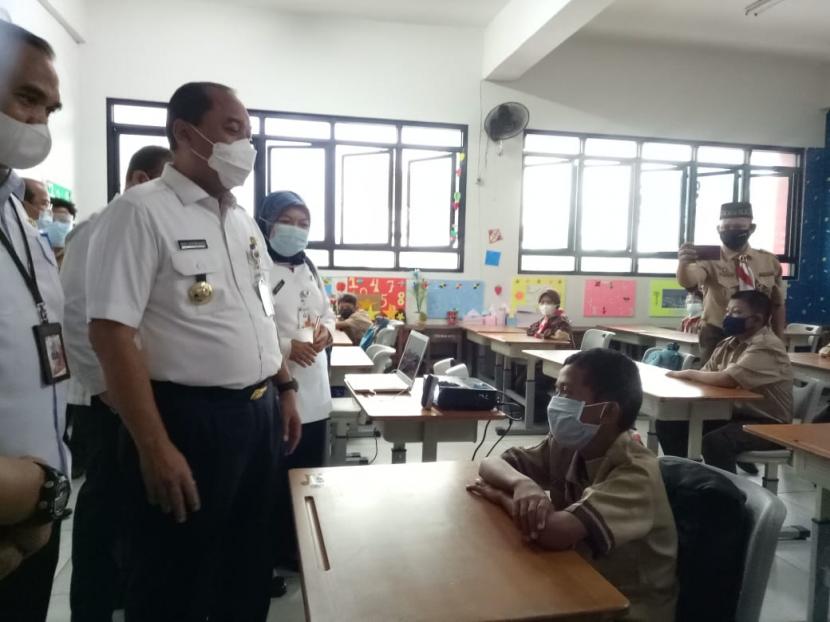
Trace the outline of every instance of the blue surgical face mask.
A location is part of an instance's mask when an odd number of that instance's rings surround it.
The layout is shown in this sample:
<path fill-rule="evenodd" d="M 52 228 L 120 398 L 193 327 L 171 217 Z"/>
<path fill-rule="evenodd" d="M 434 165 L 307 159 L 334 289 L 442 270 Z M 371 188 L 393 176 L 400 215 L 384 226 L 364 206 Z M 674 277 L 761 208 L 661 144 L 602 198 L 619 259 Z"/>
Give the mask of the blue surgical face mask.
<path fill-rule="evenodd" d="M 50 210 L 44 210 L 40 215 L 37 222 L 39 230 L 46 230 L 53 221 L 52 214 Z"/>
<path fill-rule="evenodd" d="M 269 240 L 269 244 L 275 252 L 284 257 L 291 257 L 304 250 L 307 246 L 309 233 L 308 229 L 291 225 L 277 223 Z"/>
<path fill-rule="evenodd" d="M 746 322 L 747 318 L 743 317 L 737 317 L 728 315 L 724 318 L 722 326 L 725 334 L 730 337 L 740 335 L 746 332 Z"/>
<path fill-rule="evenodd" d="M 65 240 L 72 227 L 72 223 L 60 221 L 53 221 L 44 229 L 47 235 L 51 246 L 54 248 L 63 248 L 65 245 Z"/>
<path fill-rule="evenodd" d="M 580 419 L 585 403 L 581 401 L 561 396 L 553 396 L 548 406 L 547 413 L 551 435 L 557 443 L 567 448 L 581 449 L 594 437 L 600 425 L 582 423 Z"/>

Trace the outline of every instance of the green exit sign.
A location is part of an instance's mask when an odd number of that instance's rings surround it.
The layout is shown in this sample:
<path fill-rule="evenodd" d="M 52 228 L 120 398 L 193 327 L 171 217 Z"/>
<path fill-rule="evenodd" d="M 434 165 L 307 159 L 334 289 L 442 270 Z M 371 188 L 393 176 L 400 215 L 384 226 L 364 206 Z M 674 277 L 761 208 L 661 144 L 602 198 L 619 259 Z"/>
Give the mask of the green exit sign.
<path fill-rule="evenodd" d="M 72 192 L 71 190 L 54 182 L 48 181 L 46 183 L 48 193 L 50 197 L 55 198 L 63 199 L 68 201 L 72 201 Z"/>

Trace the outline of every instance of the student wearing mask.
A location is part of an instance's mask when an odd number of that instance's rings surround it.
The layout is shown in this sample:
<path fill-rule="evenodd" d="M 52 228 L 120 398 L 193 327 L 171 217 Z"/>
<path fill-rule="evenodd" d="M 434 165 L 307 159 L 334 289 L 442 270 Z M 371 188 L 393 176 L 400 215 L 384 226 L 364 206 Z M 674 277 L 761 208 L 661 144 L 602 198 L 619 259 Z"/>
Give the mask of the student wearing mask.
<path fill-rule="evenodd" d="M 275 315 L 280 338 L 279 345 L 289 371 L 298 383 L 297 406 L 302 422 L 302 435 L 299 445 L 283 462 L 283 478 L 280 484 L 282 502 L 278 504 L 277 528 L 284 536 L 277 544 L 277 564 L 292 566 L 296 564 L 296 543 L 287 476 L 288 470 L 295 468 L 316 468 L 324 464 L 327 447 L 327 432 L 332 405 L 328 374 L 328 363 L 325 350 L 332 342 L 335 320 L 323 283 L 312 261 L 305 255 L 312 215 L 300 196 L 290 190 L 268 194 L 259 210 L 257 221 L 269 246 L 268 252 L 274 264 L 270 274 Z"/>
<path fill-rule="evenodd" d="M 74 227 L 74 222 L 77 211 L 75 205 L 70 201 L 58 198 L 51 199 L 52 211 L 52 222 L 46 225 L 44 231 L 54 252 L 60 269 L 62 265 L 65 252 L 66 239 L 68 235 Z"/>
<path fill-rule="evenodd" d="M 0 618 L 17 622 L 42 622 L 46 617 L 60 546 L 60 523 L 68 498 L 57 494 L 66 488 L 66 477 L 71 467 L 68 451 L 62 440 L 65 429 L 66 384 L 67 372 L 61 341 L 64 300 L 54 255 L 47 242 L 31 224 L 24 206 L 25 185 L 14 169 L 29 169 L 44 161 L 52 149 L 48 125 L 51 115 L 61 107 L 58 77 L 54 65 L 54 51 L 46 41 L 17 26 L 0 20 L 0 457 L 36 457 L 45 484 L 37 490 L 39 504 L 44 503 L 34 520 L 48 538 L 42 548 L 22 561 L 0 584 Z"/>
<path fill-rule="evenodd" d="M 350 293 L 343 293 L 339 298 L 337 304 L 338 313 L 335 328 L 342 331 L 347 334 L 354 345 L 359 345 L 364 335 L 372 324 L 372 321 L 367 311 L 358 307 L 358 302 L 356 296 Z"/>
<path fill-rule="evenodd" d="M 539 310 L 542 317 L 527 328 L 527 335 L 543 339 L 569 340 L 573 344 L 572 330 L 569 320 L 560 307 L 561 302 L 560 295 L 553 288 L 543 291 L 538 300 Z"/>
<path fill-rule="evenodd" d="M 686 315 L 681 322 L 681 331 L 689 333 L 697 333 L 700 329 L 700 323 L 703 310 L 703 292 L 698 288 L 689 288 L 685 301 L 686 309 Z"/>
<path fill-rule="evenodd" d="M 786 294 L 782 278 L 782 269 L 775 255 L 767 251 L 752 248 L 749 244 L 749 238 L 755 230 L 751 203 L 745 202 L 732 202 L 721 205 L 718 231 L 722 243 L 719 260 L 699 260 L 693 244 L 687 243 L 679 248 L 676 278 L 682 287 L 701 287 L 704 293 L 703 308 L 699 337 L 702 363 L 706 362 L 720 341 L 726 337 L 721 325 L 730 296 L 737 291 L 758 290 L 770 298 L 772 304 L 771 327 L 775 334 L 782 338 L 786 325 L 785 299 Z"/>
<path fill-rule="evenodd" d="M 642 401 L 642 388 L 636 364 L 617 351 L 598 348 L 574 354 L 567 359 L 556 381 L 557 392 L 548 405 L 549 436 L 536 447 L 508 449 L 501 457 L 484 459 L 479 468 L 479 479 L 467 489 L 504 508 L 527 541 L 547 549 L 562 550 L 574 548 L 630 600 L 630 608 L 624 620 L 671 622 L 674 618 L 676 587 L 677 532 L 656 456 L 630 435 Z"/>
<path fill-rule="evenodd" d="M 72 414 L 72 437 L 69 442 L 75 461 L 84 464 L 86 478 L 78 494 L 74 513 L 70 602 L 73 618 L 80 621 L 110 620 L 122 596 L 122 579 L 119 566 L 116 562 L 116 551 L 122 536 L 122 515 L 121 480 L 118 468 L 118 438 L 121 425 L 108 394 L 103 371 L 90 343 L 86 312 L 87 295 L 86 276 L 90 242 L 104 208 L 91 216 L 71 231 L 67 237 L 65 257 L 61 271 L 61 280 L 65 293 L 65 338 L 69 364 L 88 399 L 89 406 L 77 406 L 70 400 Z M 147 146 L 134 153 L 128 165 L 125 186 L 127 192 L 134 187 L 161 176 L 165 164 L 172 159 L 172 153 L 164 147 Z M 59 210 L 55 212 L 55 219 L 60 217 Z"/>
<path fill-rule="evenodd" d="M 100 217 L 91 239 L 86 282 L 90 340 L 104 372 L 107 397 L 127 428 L 120 438 L 124 498 L 127 508 L 125 617 L 133 622 L 175 622 L 207 619 L 264 622 L 269 607 L 273 541 L 280 536 L 271 524 L 283 442 L 289 454 L 298 443 L 301 430 L 296 405 L 297 386 L 282 358 L 268 278 L 272 265 L 261 230 L 236 201 L 231 190 L 243 185 L 253 169 L 255 158 L 248 112 L 233 90 L 217 83 L 195 82 L 180 86 L 169 100 L 166 130 L 173 157 L 159 178 L 140 185 L 114 200 Z"/>
<path fill-rule="evenodd" d="M 705 421 L 702 443 L 702 454 L 706 463 L 731 472 L 736 473 L 736 456 L 741 452 L 780 449 L 777 445 L 743 431 L 743 425 L 763 423 L 768 424 L 792 422 L 793 397 L 792 392 L 793 376 L 790 361 L 784 344 L 769 327 L 772 304 L 768 297 L 756 290 L 735 292 L 730 298 L 722 324 L 726 339 L 719 344 L 709 360 L 701 370 L 668 371 L 668 376 L 721 387 L 740 387 L 761 394 L 764 400 L 734 403 L 732 419 L 728 421 Z M 656 429 L 664 454 L 685 456 L 688 437 L 688 422 L 658 420 Z"/>

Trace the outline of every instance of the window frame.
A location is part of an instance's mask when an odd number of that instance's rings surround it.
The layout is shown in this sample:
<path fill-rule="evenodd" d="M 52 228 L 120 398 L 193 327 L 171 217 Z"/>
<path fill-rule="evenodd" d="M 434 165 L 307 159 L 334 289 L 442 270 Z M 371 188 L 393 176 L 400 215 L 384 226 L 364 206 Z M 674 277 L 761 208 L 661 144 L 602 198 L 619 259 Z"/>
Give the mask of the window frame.
<path fill-rule="evenodd" d="M 323 148 L 326 162 L 324 197 L 325 228 L 323 241 L 309 242 L 308 249 L 327 251 L 329 265 L 321 268 L 327 271 L 348 271 L 363 270 L 397 272 L 411 272 L 413 267 L 401 267 L 400 253 L 456 253 L 458 260 L 456 269 L 440 269 L 420 268 L 424 272 L 463 273 L 465 264 L 465 236 L 469 139 L 469 126 L 464 124 L 338 115 L 331 115 L 256 109 L 248 109 L 249 116 L 259 119 L 259 132 L 252 133 L 252 142 L 258 151 L 254 166 L 254 217 L 267 193 L 269 152 L 275 145 L 268 145 L 269 140 L 302 143 L 306 146 Z M 336 243 L 335 238 L 335 204 L 336 146 L 367 147 L 390 151 L 390 244 L 370 244 Z M 461 196 L 457 210 L 452 207 L 453 191 L 448 194 L 447 200 L 452 224 L 456 210 L 458 214 L 455 240 L 451 240 L 447 231 L 448 244 L 444 246 L 404 246 L 402 235 L 402 216 L 406 208 L 402 199 L 402 154 L 404 150 L 445 151 L 455 160 L 449 185 L 454 188 L 456 177 Z M 125 98 L 106 98 L 107 163 L 107 196 L 113 198 L 121 190 L 119 140 L 121 135 L 165 136 L 165 127 L 119 123 L 114 121 L 114 108 L 119 105 L 161 108 L 166 108 L 167 103 Z M 266 134 L 265 122 L 268 117 L 305 121 L 324 121 L 331 124 L 329 139 L 276 135 Z M 396 143 L 335 139 L 335 126 L 337 122 L 376 125 L 395 125 Z M 460 145 L 456 147 L 412 144 L 400 142 L 404 126 L 455 130 L 461 133 Z M 394 258 L 394 266 L 381 268 L 364 266 L 335 267 L 333 262 L 335 250 L 372 251 L 392 251 Z M 460 175 L 456 175 L 455 170 L 460 168 Z"/>
<path fill-rule="evenodd" d="M 801 223 L 802 219 L 806 150 L 802 148 L 654 137 L 532 129 L 526 129 L 523 134 L 522 163 L 522 194 L 520 202 L 517 268 L 519 274 L 546 274 L 552 271 L 522 269 L 523 256 L 574 257 L 574 270 L 556 270 L 557 274 L 629 277 L 667 277 L 670 273 L 637 272 L 639 259 L 677 259 L 677 252 L 636 252 L 640 209 L 640 192 L 643 164 L 662 164 L 684 171 L 679 220 L 678 245 L 694 239 L 698 168 L 712 167 L 734 170 L 735 178 L 733 196 L 748 197 L 753 171 L 762 170 L 773 171 L 790 179 L 790 192 L 787 216 L 784 254 L 776 255 L 780 262 L 790 264 L 790 272 L 784 279 L 797 278 L 802 238 Z M 524 174 L 526 157 L 570 159 L 574 168 L 568 240 L 568 249 L 524 249 Z M 621 251 L 585 251 L 581 245 L 582 203 L 582 188 L 585 160 L 608 160 L 632 165 L 629 204 L 627 248 Z M 526 150 L 525 146 L 528 134 L 579 138 L 579 152 L 569 154 Z M 584 153 L 587 139 L 603 139 L 636 141 L 636 152 L 634 157 L 595 156 Z M 686 161 L 673 161 L 642 157 L 644 143 L 684 144 L 691 147 L 690 159 Z M 722 164 L 696 161 L 700 146 L 735 148 L 744 150 L 744 161 L 740 164 Z M 584 257 L 630 258 L 632 270 L 625 272 L 581 271 L 581 262 Z M 752 151 L 770 151 L 792 154 L 797 158 L 795 167 L 751 165 Z"/>

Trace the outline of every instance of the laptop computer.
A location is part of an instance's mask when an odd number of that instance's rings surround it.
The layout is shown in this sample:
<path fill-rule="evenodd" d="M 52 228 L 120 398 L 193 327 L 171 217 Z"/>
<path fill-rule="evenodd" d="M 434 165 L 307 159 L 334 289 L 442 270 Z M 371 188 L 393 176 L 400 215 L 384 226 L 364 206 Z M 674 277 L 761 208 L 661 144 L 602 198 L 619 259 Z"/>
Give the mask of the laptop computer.
<path fill-rule="evenodd" d="M 356 374 L 350 374 L 346 377 L 353 392 L 395 393 L 406 391 L 411 388 L 416 378 L 424 356 L 429 341 L 428 337 L 416 331 L 411 331 L 400 359 L 398 367 L 394 373 Z"/>

